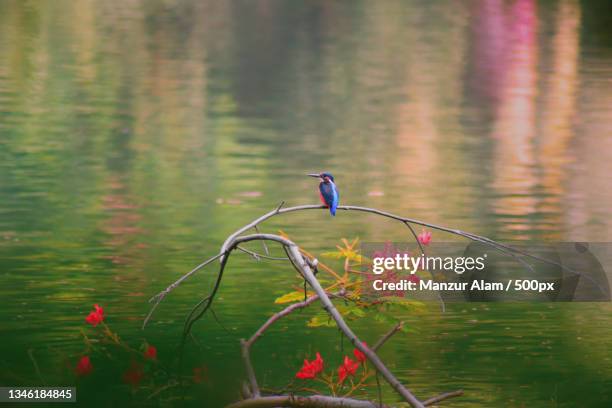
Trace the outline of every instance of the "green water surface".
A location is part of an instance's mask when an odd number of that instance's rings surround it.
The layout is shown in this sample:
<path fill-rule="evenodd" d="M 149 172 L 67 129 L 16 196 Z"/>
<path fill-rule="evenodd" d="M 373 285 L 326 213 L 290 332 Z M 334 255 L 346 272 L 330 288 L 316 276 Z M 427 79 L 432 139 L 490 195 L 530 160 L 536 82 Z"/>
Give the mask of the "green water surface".
<path fill-rule="evenodd" d="M 343 203 L 369 206 L 478 233 L 498 240 L 605 241 L 612 239 L 612 37 L 609 2 L 603 1 L 320 1 L 37 1 L 1 0 L 0 17 L 0 385 L 77 385 L 79 406 L 180 406 L 173 390 L 147 398 L 165 378 L 144 378 L 142 389 L 133 390 L 121 380 L 130 356 L 92 354 L 93 373 L 77 379 L 73 368 L 85 349 L 82 333 L 95 333 L 83 320 L 95 302 L 105 307 L 107 324 L 134 348 L 146 341 L 157 346 L 159 363 L 173 373 L 185 315 L 213 285 L 214 269 L 204 270 L 167 297 L 144 332 L 140 327 L 149 307 L 148 299 L 218 249 L 228 234 L 284 201 L 289 205 L 317 203 L 316 182 L 303 174 L 326 169 L 335 175 Z M 447 404 L 459 407 L 612 407 L 612 306 L 608 304 L 476 304 L 454 303 L 442 314 L 435 303 L 421 313 L 401 315 L 412 332 L 398 334 L 380 353 L 404 383 L 422 398 L 460 388 L 466 395 Z M 238 339 L 251 335 L 278 306 L 273 299 L 302 284 L 288 264 L 255 261 L 237 253 L 230 263 L 214 309 L 223 327 L 209 315 L 196 324 L 186 350 L 185 375 L 202 366 L 206 378 L 186 388 L 184 405 L 218 407 L 237 399 L 244 374 Z M 285 387 L 306 358 L 321 350 L 331 371 L 349 349 L 334 328 L 308 328 L 305 323 L 318 310 L 314 307 L 283 320 L 253 347 L 253 360 L 260 382 L 273 389 Z M 275 218 L 262 227 L 270 233 L 281 229 L 314 254 L 332 250 L 345 237 L 378 242 L 407 240 L 406 227 L 368 215 L 311 211 Z M 371 317 L 356 322 L 354 331 L 371 343 L 389 328 Z M 385 398 L 392 403 L 397 397 L 385 388 Z M 433 240 L 455 239 L 435 232 Z"/>

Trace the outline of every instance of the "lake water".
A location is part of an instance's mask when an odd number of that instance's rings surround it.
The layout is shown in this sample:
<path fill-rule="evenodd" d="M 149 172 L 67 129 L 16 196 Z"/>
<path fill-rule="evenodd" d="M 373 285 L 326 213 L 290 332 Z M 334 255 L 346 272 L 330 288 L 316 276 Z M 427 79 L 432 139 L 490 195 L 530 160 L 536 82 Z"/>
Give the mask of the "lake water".
<path fill-rule="evenodd" d="M 140 329 L 149 298 L 202 260 L 216 253 L 228 234 L 284 201 L 289 205 L 317 203 L 316 181 L 303 174 L 326 169 L 334 174 L 344 204 L 363 205 L 466 230 L 500 240 L 611 241 L 612 235 L 612 20 L 608 1 L 501 1 L 261 2 L 139 1 L 6 1 L 0 3 L 0 297 L 0 385 L 78 385 L 81 406 L 113 406 L 113 402 L 167 406 L 177 403 L 122 384 L 120 371 L 128 362 L 101 363 L 93 355 L 94 373 L 78 380 L 71 369 L 85 349 L 81 332 L 92 303 L 104 305 L 109 326 L 135 348 L 145 340 L 157 347 L 159 360 L 173 367 L 186 313 L 212 286 L 214 269 L 205 270 L 174 291 L 160 307 L 146 331 Z M 420 398 L 455 389 L 465 389 L 465 396 L 448 402 L 448 406 L 546 406 L 612 406 L 612 306 L 608 304 L 463 304 L 451 304 L 443 315 L 434 304 L 422 313 L 403 316 L 413 332 L 396 336 L 380 353 Z M 215 311 L 225 330 L 209 316 L 197 323 L 187 350 L 189 365 L 205 367 L 207 378 L 187 390 L 187 405 L 216 407 L 238 398 L 239 381 L 245 377 L 237 341 L 251 334 L 278 307 L 272 301 L 301 283 L 289 265 L 259 262 L 236 253 L 227 270 Z M 336 329 L 305 327 L 315 308 L 287 318 L 254 346 L 254 363 L 260 380 L 273 389 L 285 386 L 304 359 L 320 349 L 333 367 L 341 358 L 341 343 Z M 407 240 L 405 227 L 367 215 L 310 211 L 276 218 L 262 227 L 267 232 L 283 230 L 312 253 L 330 251 L 344 238 L 378 242 Z M 389 327 L 371 320 L 357 323 L 356 332 L 372 343 Z M 456 239 L 434 232 L 434 240 Z"/>

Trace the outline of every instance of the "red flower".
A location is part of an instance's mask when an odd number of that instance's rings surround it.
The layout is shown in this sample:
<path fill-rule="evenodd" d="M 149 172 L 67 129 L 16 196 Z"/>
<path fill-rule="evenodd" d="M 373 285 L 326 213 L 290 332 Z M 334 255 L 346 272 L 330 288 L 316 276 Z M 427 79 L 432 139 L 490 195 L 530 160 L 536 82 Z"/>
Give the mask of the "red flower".
<path fill-rule="evenodd" d="M 359 363 L 350 359 L 347 355 L 346 357 L 345 355 L 343 364 L 338 368 L 339 382 L 342 383 L 346 379 L 347 375 L 353 376 L 359 366 Z"/>
<path fill-rule="evenodd" d="M 83 356 L 79 361 L 75 369 L 77 375 L 81 376 L 85 376 L 87 375 L 92 371 L 93 367 L 90 361 L 90 360 L 89 356 Z"/>
<path fill-rule="evenodd" d="M 317 374 L 323 370 L 324 362 L 319 352 L 317 352 L 316 355 L 316 359 L 312 361 L 312 363 L 314 366 L 315 374 Z"/>
<path fill-rule="evenodd" d="M 144 373 L 141 366 L 133 361 L 130 367 L 123 375 L 123 382 L 130 385 L 134 387 L 138 386 L 138 385 L 144 377 Z"/>
<path fill-rule="evenodd" d="M 353 351 L 353 353 L 358 361 L 361 363 L 365 363 L 367 360 L 367 358 L 364 353 L 359 350 L 360 349 L 355 348 Z M 367 346 L 366 342 L 363 342 L 363 345 L 367 347 Z"/>
<path fill-rule="evenodd" d="M 94 306 L 95 312 L 99 314 L 100 316 L 104 317 L 104 312 L 103 308 L 98 305 L 99 304 L 94 304 Z"/>
<path fill-rule="evenodd" d="M 302 368 L 296 373 L 296 377 L 300 379 L 313 379 L 317 374 L 323 370 L 324 362 L 319 352 L 316 352 L 316 359 L 310 362 L 305 358 Z"/>
<path fill-rule="evenodd" d="M 432 233 L 423 229 L 421 233 L 418 236 L 418 241 L 423 245 L 428 245 L 430 242 L 432 237 Z"/>
<path fill-rule="evenodd" d="M 155 347 L 151 345 L 148 345 L 148 346 L 144 353 L 143 354 L 145 359 L 157 360 L 157 351 Z"/>
<path fill-rule="evenodd" d="M 104 312 L 102 308 L 97 304 L 94 304 L 94 308 L 95 310 L 89 313 L 85 320 L 88 323 L 95 327 L 96 326 L 104 320 Z"/>

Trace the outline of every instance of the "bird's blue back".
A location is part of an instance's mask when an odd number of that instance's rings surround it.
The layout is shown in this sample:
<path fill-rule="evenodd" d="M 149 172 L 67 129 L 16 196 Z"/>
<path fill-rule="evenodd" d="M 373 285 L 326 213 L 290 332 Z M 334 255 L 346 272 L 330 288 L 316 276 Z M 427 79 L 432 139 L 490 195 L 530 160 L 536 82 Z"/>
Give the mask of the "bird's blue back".
<path fill-rule="evenodd" d="M 329 209 L 332 216 L 335 216 L 337 207 L 339 202 L 339 193 L 333 181 L 326 182 L 328 183 L 322 182 L 319 184 L 319 188 L 322 199 L 324 200 Z"/>

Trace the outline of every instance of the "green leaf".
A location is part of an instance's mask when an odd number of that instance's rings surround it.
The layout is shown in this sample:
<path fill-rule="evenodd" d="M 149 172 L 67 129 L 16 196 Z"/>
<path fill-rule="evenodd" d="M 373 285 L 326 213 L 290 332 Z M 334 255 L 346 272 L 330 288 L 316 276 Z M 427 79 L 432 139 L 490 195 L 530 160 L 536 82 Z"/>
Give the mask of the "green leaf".
<path fill-rule="evenodd" d="M 304 292 L 298 291 L 293 291 L 281 296 L 276 299 L 275 299 L 274 303 L 279 304 L 289 303 L 299 301 L 303 301 L 305 297 Z M 307 297 L 313 296 L 311 292 L 307 292 L 306 298 Z"/>
<path fill-rule="evenodd" d="M 341 251 L 325 252 L 320 255 L 323 257 L 335 259 L 343 259 L 347 258 L 352 261 L 360 263 L 362 262 L 363 258 L 360 254 L 355 251 L 351 250 L 343 250 Z"/>
<path fill-rule="evenodd" d="M 335 321 L 328 315 L 326 313 L 324 314 L 318 314 L 312 317 L 307 324 L 308 327 L 335 327 L 336 325 Z"/>

